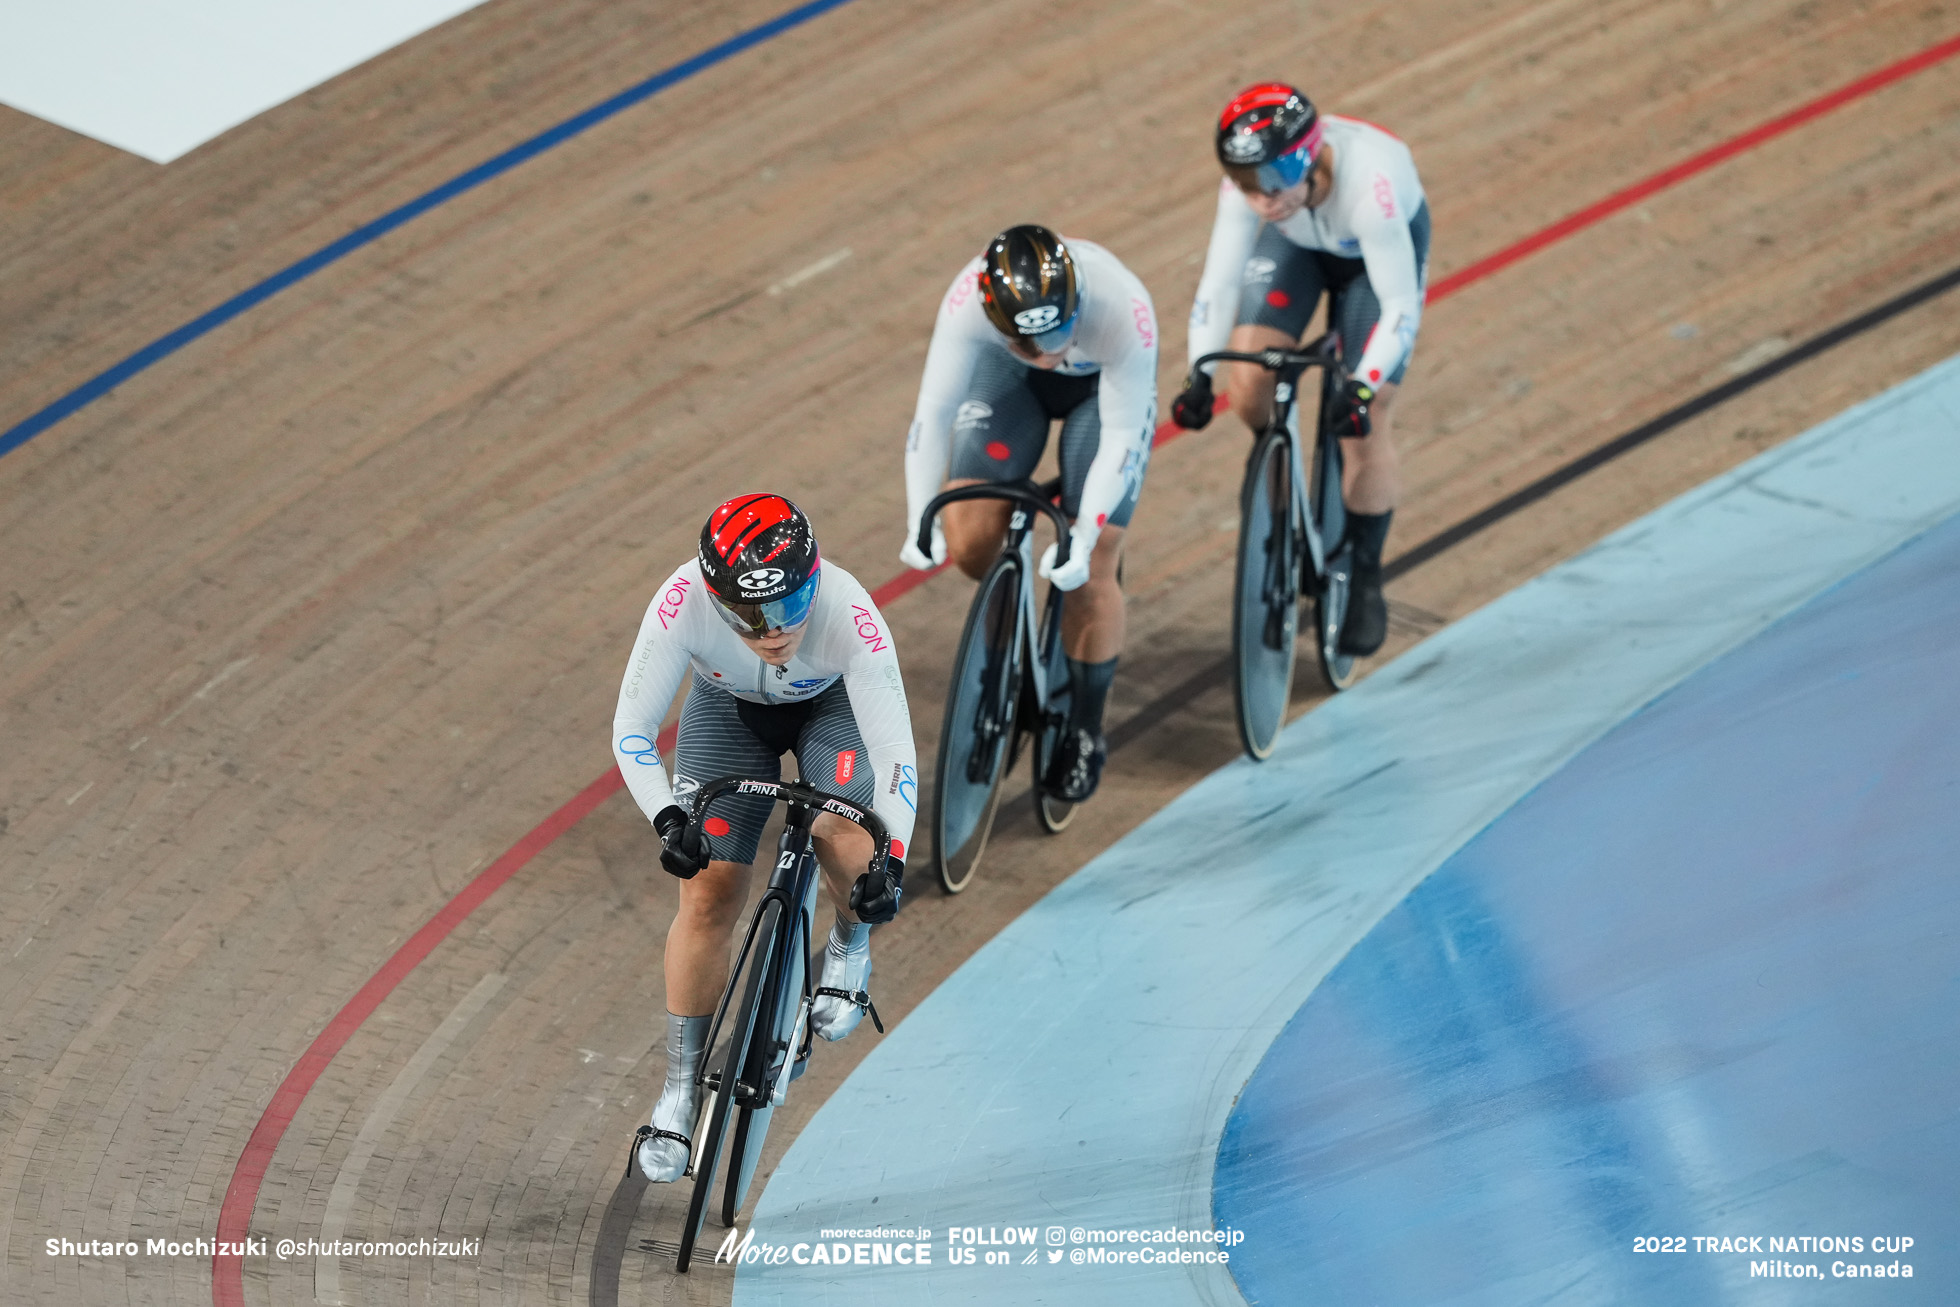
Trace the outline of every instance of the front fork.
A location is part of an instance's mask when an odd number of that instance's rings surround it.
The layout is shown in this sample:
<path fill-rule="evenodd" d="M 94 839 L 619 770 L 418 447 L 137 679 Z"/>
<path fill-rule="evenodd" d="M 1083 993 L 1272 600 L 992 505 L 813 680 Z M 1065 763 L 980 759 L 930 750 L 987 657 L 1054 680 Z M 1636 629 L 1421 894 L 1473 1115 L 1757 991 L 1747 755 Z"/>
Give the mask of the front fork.
<path fill-rule="evenodd" d="M 769 1051 L 770 1065 L 766 1080 L 770 1105 L 781 1105 L 786 1099 L 788 1084 L 799 1075 L 809 1056 L 809 1019 L 814 1000 L 813 951 L 813 919 L 816 903 L 820 864 L 798 869 L 786 888 L 793 888 L 799 879 L 807 886 L 795 917 L 791 919 L 790 937 L 782 954 L 781 970 L 772 981 L 772 991 L 776 996 L 772 1034 L 788 1025 L 791 1033 L 787 1042 L 773 1041 Z M 785 830 L 779 854 L 779 865 L 785 856 L 795 856 L 790 844 L 791 831 Z M 800 985 L 788 986 L 788 969 L 793 961 L 800 963 Z M 792 1001 L 797 1008 L 794 1022 L 785 1023 L 782 1019 Z M 802 855 L 810 864 L 817 864 L 817 855 L 812 845 Z M 806 843 L 806 837 L 799 837 L 798 844 Z"/>

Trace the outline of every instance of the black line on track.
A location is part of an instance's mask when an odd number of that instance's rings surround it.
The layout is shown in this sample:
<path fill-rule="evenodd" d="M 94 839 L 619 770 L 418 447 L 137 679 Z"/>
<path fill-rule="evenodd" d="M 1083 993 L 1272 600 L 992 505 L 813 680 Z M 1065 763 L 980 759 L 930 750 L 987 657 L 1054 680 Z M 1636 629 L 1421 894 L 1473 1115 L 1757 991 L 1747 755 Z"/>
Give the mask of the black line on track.
<path fill-rule="evenodd" d="M 1384 581 L 1394 580 L 1603 465 L 1784 372 L 1959 286 L 1960 268 L 1954 268 L 1788 350 L 1776 358 L 1696 396 L 1532 482 L 1486 508 L 1428 538 L 1384 565 Z M 1136 741 L 1161 719 L 1205 691 L 1230 680 L 1231 662 L 1229 653 L 1173 687 L 1107 733 L 1107 749 L 1112 753 Z"/>
<path fill-rule="evenodd" d="M 643 1193 L 649 1185 L 629 1156 L 627 1169 L 618 1183 L 606 1209 L 595 1244 L 589 1280 L 589 1307 L 617 1307 L 619 1296 L 619 1279 L 628 1239 Z"/>

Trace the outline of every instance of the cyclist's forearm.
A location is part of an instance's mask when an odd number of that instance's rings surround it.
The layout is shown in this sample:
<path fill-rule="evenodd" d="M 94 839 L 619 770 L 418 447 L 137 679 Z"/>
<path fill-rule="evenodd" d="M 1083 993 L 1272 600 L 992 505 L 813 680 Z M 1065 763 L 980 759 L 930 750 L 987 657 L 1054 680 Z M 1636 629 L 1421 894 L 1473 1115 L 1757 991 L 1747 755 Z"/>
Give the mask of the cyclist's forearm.
<path fill-rule="evenodd" d="M 656 745 L 661 726 L 688 669 L 689 657 L 675 633 L 688 600 L 700 601 L 691 583 L 678 576 L 671 578 L 648 609 L 621 684 L 612 731 L 612 753 L 631 792 L 649 821 L 674 801 L 672 788 Z"/>
<path fill-rule="evenodd" d="M 916 817 L 917 789 L 916 755 L 907 705 L 895 658 L 880 661 L 846 677 L 846 687 L 873 773 L 873 809 L 901 847 L 909 846 Z"/>
<path fill-rule="evenodd" d="M 1225 348 L 1236 319 L 1240 282 L 1258 232 L 1258 219 L 1227 180 L 1221 190 L 1218 209 L 1204 267 L 1189 318 L 1187 366 L 1201 356 Z"/>
<path fill-rule="evenodd" d="M 915 417 L 907 439 L 905 458 L 905 477 L 908 517 L 907 536 L 916 536 L 920 526 L 919 516 L 944 483 L 949 462 L 949 423 L 942 420 L 931 420 Z"/>
<path fill-rule="evenodd" d="M 1101 528 L 1136 485 L 1142 483 L 1155 426 L 1154 378 L 1142 383 L 1140 367 L 1125 385 L 1109 375 L 1104 378 L 1101 439 L 1084 482 L 1077 520 L 1078 527 Z"/>
<path fill-rule="evenodd" d="M 1362 249 L 1365 269 L 1380 306 L 1380 318 L 1359 359 L 1350 364 L 1353 375 L 1378 385 L 1392 376 L 1413 347 L 1423 307 L 1414 243 L 1407 224 L 1397 223 L 1363 236 Z"/>

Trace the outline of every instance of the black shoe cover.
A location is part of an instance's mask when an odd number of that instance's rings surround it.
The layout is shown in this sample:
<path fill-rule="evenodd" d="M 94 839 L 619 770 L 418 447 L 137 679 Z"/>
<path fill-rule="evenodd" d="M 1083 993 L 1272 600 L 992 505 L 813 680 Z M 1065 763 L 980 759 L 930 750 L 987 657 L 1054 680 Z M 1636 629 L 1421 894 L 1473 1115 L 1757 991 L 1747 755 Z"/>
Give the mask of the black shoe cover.
<path fill-rule="evenodd" d="M 1073 804 L 1085 802 L 1096 791 L 1106 757 L 1106 745 L 1101 735 L 1080 727 L 1064 736 L 1052 761 L 1045 787 L 1054 798 Z"/>
<path fill-rule="evenodd" d="M 1387 632 L 1387 613 L 1379 568 L 1357 569 L 1352 579 L 1346 615 L 1338 644 L 1341 653 L 1357 656 L 1372 655 L 1383 645 Z"/>

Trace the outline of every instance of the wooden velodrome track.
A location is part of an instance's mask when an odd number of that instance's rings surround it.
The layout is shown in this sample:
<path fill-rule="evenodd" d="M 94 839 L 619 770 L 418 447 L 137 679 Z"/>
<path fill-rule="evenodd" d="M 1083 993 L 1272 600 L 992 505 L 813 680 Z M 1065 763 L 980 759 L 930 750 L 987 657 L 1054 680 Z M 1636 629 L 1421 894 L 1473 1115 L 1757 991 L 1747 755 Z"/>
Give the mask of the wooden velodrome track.
<path fill-rule="evenodd" d="M 1271 74 L 1299 80 L 1326 108 L 1384 122 L 1412 143 L 1432 203 L 1439 278 L 1665 167 L 1960 32 L 1960 8 L 1917 0 L 1488 0 L 1484 3 L 966 5 L 858 0 L 698 75 L 353 254 L 208 335 L 1 459 L 0 1009 L 6 1013 L 0 1175 L 6 1301 L 210 1303 L 210 1257 L 48 1257 L 45 1239 L 210 1238 L 248 1136 L 314 1036 L 445 900 L 608 766 L 606 727 L 637 617 L 714 502 L 741 488 L 781 488 L 811 511 L 827 553 L 873 586 L 898 572 L 902 442 L 936 300 L 956 267 L 1001 225 L 1038 219 L 1115 249 L 1156 293 L 1170 396 L 1212 207 L 1211 113 L 1238 84 Z M 255 1234 L 355 1238 L 480 1237 L 474 1257 L 349 1259 L 337 1268 L 344 1301 L 585 1302 L 607 1200 L 660 1073 L 661 941 L 675 898 L 641 814 L 618 794 L 531 861 L 380 1003 L 299 1104 L 251 1211 Z M 1960 262 L 1960 62 L 1880 88 L 1432 304 L 1399 417 L 1410 485 L 1391 556 L 1612 436 Z M 503 149 L 779 11 L 764 0 L 685 6 L 495 0 L 161 168 L 5 109 L 0 125 L 0 425 L 11 425 L 223 299 Z M 997 855 L 967 895 L 949 901 L 924 884 L 877 943 L 879 1006 L 899 1019 L 982 940 L 1171 795 L 1235 753 L 1228 685 L 1162 703 L 1223 650 L 1243 429 L 1228 419 L 1160 449 L 1131 537 L 1131 638 L 1109 717 L 1125 727 L 1102 793 L 1062 838 L 1040 837 L 1014 795 Z M 1399 579 L 1393 652 L 1671 496 L 1960 349 L 1960 294 L 1918 308 L 1671 432 Z M 889 605 L 926 759 L 968 584 L 941 576 Z M 645 1241 L 673 1238 L 682 1189 L 645 1195 L 618 1276 L 621 1302 L 727 1301 L 724 1271 L 677 1280 Z M 820 1053 L 771 1139 L 772 1158 L 877 1037 L 870 1029 Z M 247 1302 L 313 1302 L 316 1263 L 247 1258 Z M 767 290 L 844 249 L 848 258 L 778 294 Z"/>

